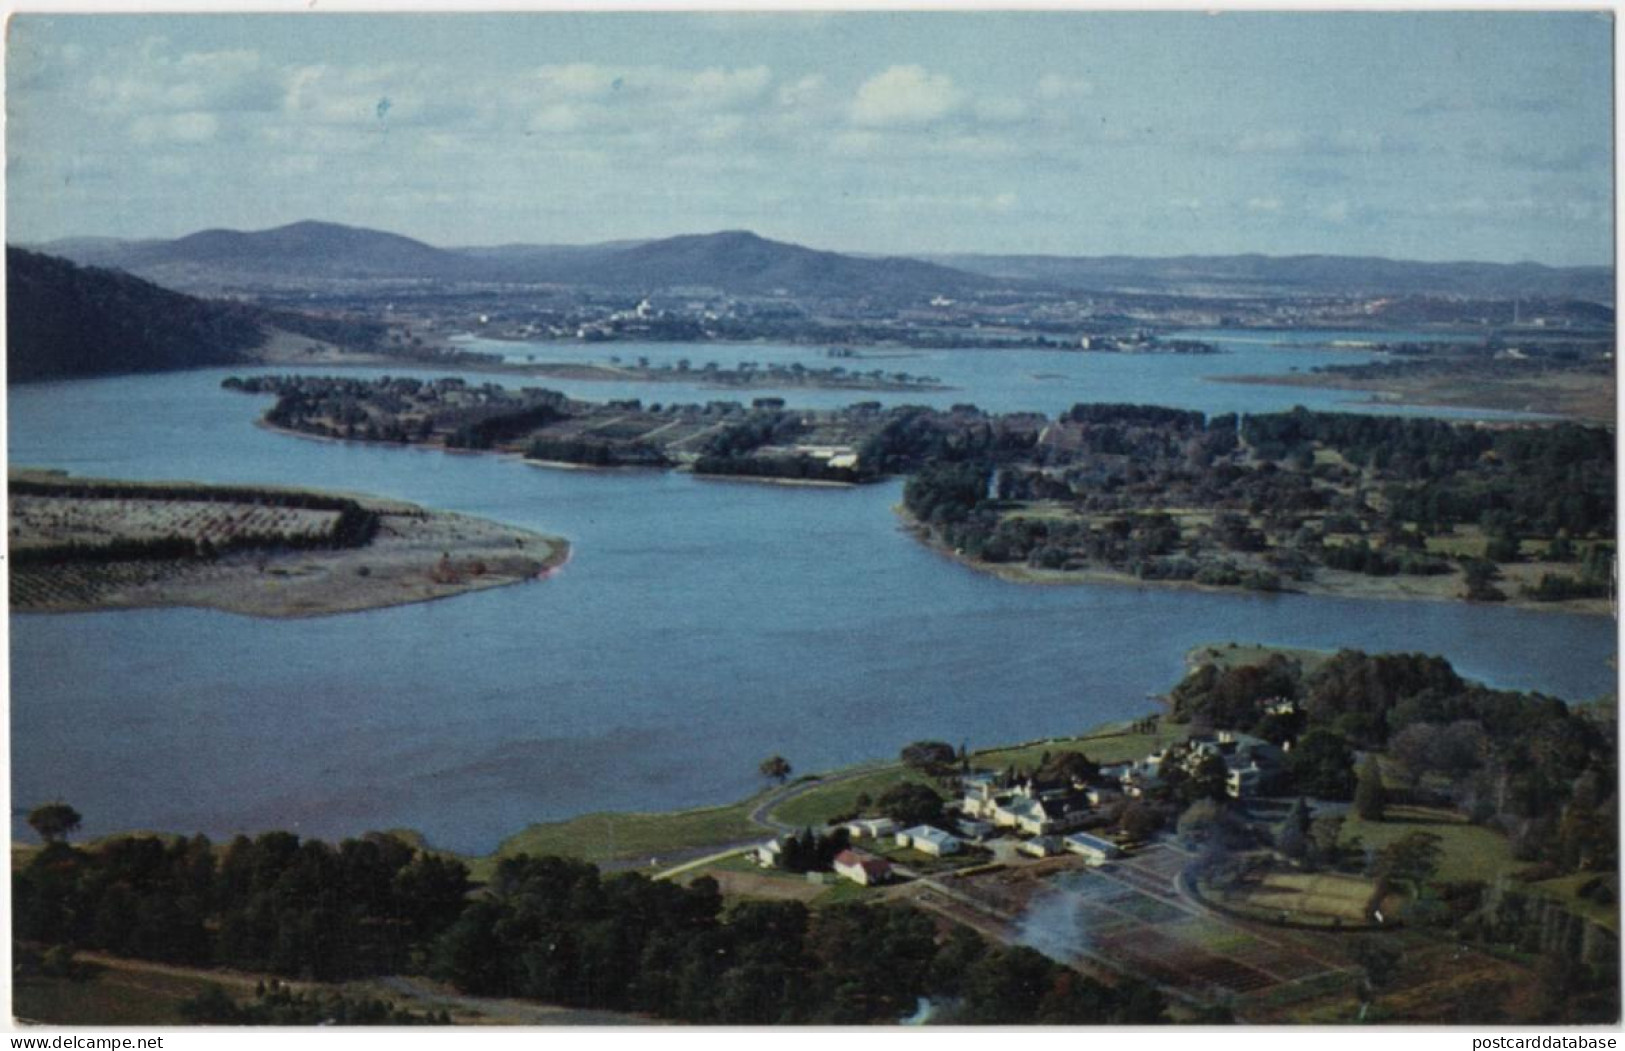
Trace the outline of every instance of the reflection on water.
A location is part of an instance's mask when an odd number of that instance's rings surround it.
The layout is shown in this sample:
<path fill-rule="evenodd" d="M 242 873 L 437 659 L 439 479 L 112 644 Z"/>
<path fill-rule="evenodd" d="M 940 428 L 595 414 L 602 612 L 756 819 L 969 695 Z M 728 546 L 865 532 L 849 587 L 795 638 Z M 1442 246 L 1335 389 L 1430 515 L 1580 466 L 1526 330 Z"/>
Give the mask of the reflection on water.
<path fill-rule="evenodd" d="M 191 609 L 12 618 L 13 796 L 18 809 L 60 795 L 85 814 L 88 835 L 132 826 L 223 834 L 281 826 L 331 837 L 371 828 L 416 827 L 447 847 L 483 851 L 528 822 L 605 809 L 662 809 L 732 801 L 757 789 L 760 758 L 780 752 L 805 772 L 894 753 L 923 736 L 977 745 L 1071 732 L 1140 713 L 1181 674 L 1183 652 L 1201 642 L 1224 639 L 1444 653 L 1469 677 L 1583 699 L 1611 688 L 1612 621 L 1487 607 L 1102 587 L 1033 588 L 1007 584 L 937 558 L 895 527 L 900 482 L 853 490 L 817 490 L 709 482 L 678 474 L 555 472 L 500 458 L 301 440 L 251 426 L 267 401 L 219 390 L 225 369 L 31 386 L 10 391 L 11 461 L 91 475 L 297 485 L 366 491 L 566 535 L 576 545 L 573 560 L 555 579 L 416 606 L 304 621 L 263 621 Z M 1075 395 L 1042 388 L 1049 412 L 1094 396 L 1207 407 L 1272 407 L 1279 390 L 1203 383 L 1189 375 L 1243 355 L 1194 359 L 1044 355 L 1040 371 L 1069 371 L 1085 388 Z M 1025 381 L 1010 377 L 974 400 L 1007 409 Z M 965 369 L 994 369 L 999 358 L 978 352 Z M 583 396 L 610 397 L 600 384 L 576 384 Z M 946 375 L 947 368 L 911 362 L 907 371 Z"/>

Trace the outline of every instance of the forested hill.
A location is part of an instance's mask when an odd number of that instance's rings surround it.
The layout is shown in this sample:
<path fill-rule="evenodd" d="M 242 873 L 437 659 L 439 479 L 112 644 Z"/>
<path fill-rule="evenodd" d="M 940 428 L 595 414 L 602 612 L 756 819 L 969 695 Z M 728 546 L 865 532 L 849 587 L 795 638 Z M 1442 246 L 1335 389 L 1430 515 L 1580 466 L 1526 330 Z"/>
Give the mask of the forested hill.
<path fill-rule="evenodd" d="M 78 266 L 65 260 L 7 246 L 8 328 L 7 364 L 10 382 L 167 370 L 246 362 L 267 337 L 266 329 L 255 312 L 228 304 L 213 303 L 169 290 L 122 273 Z"/>

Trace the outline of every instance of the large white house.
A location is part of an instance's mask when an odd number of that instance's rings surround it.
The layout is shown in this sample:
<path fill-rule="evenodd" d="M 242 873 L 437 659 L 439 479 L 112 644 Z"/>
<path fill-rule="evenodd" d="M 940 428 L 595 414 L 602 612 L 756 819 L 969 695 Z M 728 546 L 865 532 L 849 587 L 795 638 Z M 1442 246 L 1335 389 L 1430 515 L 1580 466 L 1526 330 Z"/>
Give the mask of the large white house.
<path fill-rule="evenodd" d="M 888 861 L 846 849 L 835 856 L 833 868 L 837 875 L 863 885 L 872 885 L 888 881 L 892 876 L 892 867 Z"/>
<path fill-rule="evenodd" d="M 911 827 L 895 835 L 895 845 L 908 847 L 932 856 L 941 856 L 959 852 L 962 848 L 961 841 L 945 831 L 926 825 Z"/>
<path fill-rule="evenodd" d="M 988 821 L 998 828 L 1012 828 L 1031 835 L 1043 835 L 1066 831 L 1080 826 L 1088 816 L 1090 808 L 1087 798 L 1083 793 L 1067 788 L 1043 790 L 1033 781 L 1028 780 L 1003 791 L 990 781 L 980 781 L 970 786 L 960 804 L 961 812 L 970 818 Z"/>

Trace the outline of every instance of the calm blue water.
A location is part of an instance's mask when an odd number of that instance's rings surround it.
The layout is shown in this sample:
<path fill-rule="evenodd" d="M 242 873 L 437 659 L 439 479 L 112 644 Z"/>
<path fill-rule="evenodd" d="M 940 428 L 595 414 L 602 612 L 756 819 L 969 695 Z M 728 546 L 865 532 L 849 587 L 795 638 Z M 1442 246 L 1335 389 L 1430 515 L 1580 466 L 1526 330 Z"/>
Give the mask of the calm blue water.
<path fill-rule="evenodd" d="M 686 359 L 696 371 L 710 361 L 731 369 L 743 361 L 815 368 L 844 367 L 853 372 L 883 371 L 933 377 L 956 389 L 948 391 L 876 392 L 786 390 L 718 391 L 680 383 L 641 384 L 539 380 L 525 382 L 566 390 L 583 398 L 640 398 L 646 402 L 741 400 L 779 393 L 799 405 L 827 407 L 865 400 L 944 407 L 967 401 L 991 411 L 1038 411 L 1053 415 L 1084 401 L 1154 403 L 1218 413 L 1286 411 L 1297 405 L 1323 410 L 1485 417 L 1515 415 L 1443 409 L 1402 409 L 1374 406 L 1365 393 L 1325 389 L 1239 385 L 1212 381 L 1209 377 L 1306 372 L 1318 365 L 1366 363 L 1378 357 L 1368 350 L 1324 349 L 1333 340 L 1418 340 L 1443 337 L 1411 333 L 1374 334 L 1353 332 L 1233 333 L 1203 330 L 1177 336 L 1211 341 L 1226 353 L 1205 356 L 1104 354 L 1030 350 L 897 350 L 861 347 L 857 359 L 824 358 L 821 348 L 766 344 L 576 343 L 525 344 L 470 338 L 458 340 L 458 347 L 500 355 L 513 362 L 609 363 L 612 357 L 630 365 L 645 357 L 656 368 Z"/>
<path fill-rule="evenodd" d="M 484 851 L 527 823 L 602 809 L 661 809 L 731 801 L 757 788 L 756 763 L 776 751 L 807 771 L 890 754 L 920 736 L 982 744 L 1074 731 L 1148 710 L 1146 695 L 1171 686 L 1191 645 L 1220 639 L 1445 653 L 1469 677 L 1583 699 L 1612 688 L 1613 621 L 1460 605 L 1190 593 L 1128 587 L 1031 588 L 1007 584 L 938 558 L 898 531 L 892 512 L 901 485 L 821 491 L 697 480 L 684 474 L 555 472 L 504 459 L 298 440 L 252 426 L 268 400 L 218 390 L 224 370 L 19 387 L 9 392 L 11 461 L 101 476 L 289 484 L 368 491 L 562 534 L 575 544 L 573 560 L 552 580 L 434 603 L 304 621 L 267 621 L 197 610 L 11 617 L 14 808 L 61 796 L 85 814 L 87 834 L 137 827 L 225 834 L 279 827 L 330 837 L 405 825 L 457 850 Z M 1219 361 L 1290 352 L 1261 349 L 1202 359 L 1042 355 L 1044 370 L 1094 382 L 1109 370 L 1113 394 L 1066 395 L 1027 405 L 1053 411 L 1085 396 L 1218 409 L 1279 392 L 1189 379 Z M 1024 384 L 1015 378 L 963 399 L 1002 409 Z M 714 393 L 629 386 L 645 400 L 707 399 Z M 996 359 L 976 352 L 955 366 L 994 370 Z M 587 397 L 610 397 L 603 384 L 563 385 Z M 946 376 L 947 367 L 891 367 Z M 1291 391 L 1299 403 L 1321 392 Z"/>

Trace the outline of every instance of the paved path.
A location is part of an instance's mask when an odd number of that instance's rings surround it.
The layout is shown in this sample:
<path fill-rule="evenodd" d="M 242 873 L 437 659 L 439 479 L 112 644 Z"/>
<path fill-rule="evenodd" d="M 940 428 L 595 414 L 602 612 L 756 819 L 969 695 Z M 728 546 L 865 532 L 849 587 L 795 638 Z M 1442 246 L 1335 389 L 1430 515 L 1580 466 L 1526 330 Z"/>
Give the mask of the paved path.
<path fill-rule="evenodd" d="M 748 817 L 751 822 L 771 831 L 783 833 L 797 831 L 799 827 L 774 820 L 769 814 L 788 801 L 816 789 L 899 767 L 899 763 L 883 763 L 853 768 L 813 780 L 799 781 L 780 788 L 770 793 L 752 809 Z"/>

